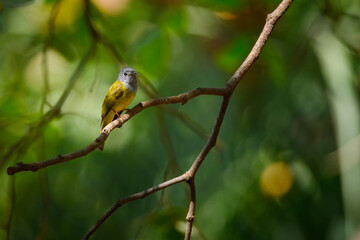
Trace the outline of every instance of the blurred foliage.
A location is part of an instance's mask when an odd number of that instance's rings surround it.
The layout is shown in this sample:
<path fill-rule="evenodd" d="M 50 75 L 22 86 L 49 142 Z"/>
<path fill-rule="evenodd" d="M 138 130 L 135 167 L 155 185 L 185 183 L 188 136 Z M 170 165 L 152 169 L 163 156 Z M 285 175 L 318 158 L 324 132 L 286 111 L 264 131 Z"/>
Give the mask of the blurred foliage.
<path fill-rule="evenodd" d="M 177 116 L 164 110 L 166 127 L 154 108 L 146 110 L 112 133 L 106 143 L 105 152 L 96 151 L 85 157 L 33 173 L 27 172 L 6 176 L 6 167 L 22 161 L 28 164 L 82 148 L 99 135 L 101 104 L 106 93 L 122 66 L 129 65 L 141 73 L 143 86 L 151 84 L 160 96 L 170 96 L 198 87 L 222 87 L 246 57 L 262 29 L 267 15 L 280 1 L 258 0 L 201 0 L 195 1 L 171 0 L 90 0 L 89 19 L 104 38 L 84 65 L 63 105 L 56 105 L 76 68 L 89 50 L 95 36 L 90 33 L 83 1 L 77 0 L 12 0 L 0 2 L 0 162 L 0 239 L 79 239 L 117 199 L 145 189 L 163 181 L 170 160 L 168 148 L 173 146 L 179 170 L 173 167 L 167 177 L 172 177 L 188 169 L 205 143 L 204 137 L 195 132 Z M 222 147 L 210 153 L 196 176 L 197 199 L 196 218 L 192 239 L 359 239 L 360 231 L 359 109 L 360 49 L 360 2 L 355 0 L 324 0 L 310 1 L 298 0 L 293 3 L 276 27 L 259 59 L 247 74 L 234 93 L 220 133 Z M 95 233 L 94 239 L 182 239 L 189 198 L 187 184 L 181 184 L 122 207 Z M 201 96 L 182 106 L 172 107 L 211 133 L 221 99 L 213 96 Z M 141 88 L 131 106 L 151 97 Z M 164 144 L 163 131 L 168 133 L 171 141 Z"/>

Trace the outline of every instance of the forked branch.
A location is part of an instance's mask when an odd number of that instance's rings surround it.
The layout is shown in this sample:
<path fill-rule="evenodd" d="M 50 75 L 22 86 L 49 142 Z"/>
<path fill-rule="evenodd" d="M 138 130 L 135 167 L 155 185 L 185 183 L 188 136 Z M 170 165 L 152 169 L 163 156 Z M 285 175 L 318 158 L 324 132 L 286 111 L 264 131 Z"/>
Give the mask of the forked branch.
<path fill-rule="evenodd" d="M 150 107 L 167 104 L 172 104 L 179 103 L 184 104 L 191 99 L 201 95 L 213 95 L 222 96 L 223 100 L 218 113 L 216 121 L 211 134 L 207 142 L 188 171 L 181 175 L 144 191 L 134 194 L 122 199 L 118 200 L 97 222 L 86 234 L 83 239 L 89 239 L 94 233 L 118 208 L 127 203 L 135 200 L 143 198 L 151 194 L 175 184 L 186 181 L 189 185 L 191 198 L 188 213 L 186 218 L 187 222 L 186 226 L 185 239 L 190 240 L 192 228 L 195 217 L 195 205 L 196 201 L 195 180 L 195 176 L 197 171 L 203 162 L 209 152 L 215 145 L 225 114 L 231 97 L 236 87 L 245 74 L 259 57 L 275 25 L 280 18 L 292 4 L 293 0 L 283 0 L 277 8 L 272 13 L 267 15 L 265 26 L 251 51 L 245 60 L 226 84 L 224 88 L 198 88 L 181 94 L 177 96 L 162 98 L 151 99 L 140 103 L 130 110 L 125 114 L 112 122 L 105 127 L 99 137 L 94 140 L 91 144 L 80 150 L 75 152 L 57 156 L 51 159 L 36 163 L 27 164 L 19 163 L 16 165 L 8 168 L 8 174 L 11 175 L 23 171 L 33 171 L 56 164 L 85 156 L 98 148 L 101 144 L 105 142 L 110 132 L 116 128 L 121 126 L 137 114 Z"/>
<path fill-rule="evenodd" d="M 233 92 L 240 81 L 260 55 L 276 23 L 291 5 L 294 0 L 283 0 L 277 8 L 272 13 L 267 16 L 266 23 L 259 37 L 251 51 L 243 63 L 238 69 L 229 81 L 228 81 L 223 89 L 227 91 L 223 94 L 223 101 L 221 105 L 215 125 L 214 125 L 212 133 L 204 147 L 188 171 L 179 177 L 170 180 L 163 183 L 165 183 L 182 178 L 179 182 L 184 181 L 184 178 L 189 183 L 191 195 L 191 199 L 188 212 L 186 219 L 187 221 L 185 235 L 185 240 L 190 240 L 192 230 L 193 222 L 195 218 L 195 207 L 196 199 L 195 182 L 194 178 L 197 171 L 210 150 L 215 146 L 216 141 L 229 101 Z M 105 214 L 91 229 L 85 236 L 84 239 L 88 239 L 103 222 L 119 207 L 115 204 L 109 211 L 108 210 Z M 137 199 L 139 198 L 128 196 L 126 203 Z M 172 183 L 167 186 L 173 185 Z M 117 206 L 114 210 L 115 205 Z M 153 193 L 154 191 L 148 194 Z"/>

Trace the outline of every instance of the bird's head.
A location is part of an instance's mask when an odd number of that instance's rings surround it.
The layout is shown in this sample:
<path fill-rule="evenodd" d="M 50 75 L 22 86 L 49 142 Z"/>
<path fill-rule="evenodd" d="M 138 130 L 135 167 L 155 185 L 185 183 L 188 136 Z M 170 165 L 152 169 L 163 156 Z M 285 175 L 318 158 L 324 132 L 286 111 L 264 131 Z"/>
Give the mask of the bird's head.
<path fill-rule="evenodd" d="M 118 80 L 121 82 L 130 84 L 131 85 L 133 84 L 131 83 L 137 82 L 137 73 L 134 69 L 130 67 L 126 67 L 121 70 L 118 76 Z"/>

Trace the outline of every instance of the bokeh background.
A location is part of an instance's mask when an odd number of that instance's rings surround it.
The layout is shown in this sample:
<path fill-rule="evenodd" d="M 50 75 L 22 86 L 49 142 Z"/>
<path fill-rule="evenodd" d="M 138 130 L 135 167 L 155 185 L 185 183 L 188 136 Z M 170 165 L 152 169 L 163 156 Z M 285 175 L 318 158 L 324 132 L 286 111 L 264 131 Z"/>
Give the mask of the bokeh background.
<path fill-rule="evenodd" d="M 35 162 L 80 149 L 94 140 L 99 134 L 101 105 L 108 88 L 114 82 L 121 67 L 132 66 L 140 73 L 141 87 L 131 106 L 155 96 L 171 96 L 199 87 L 222 87 L 240 65 L 251 49 L 263 27 L 267 14 L 274 10 L 281 1 L 259 0 L 91 0 L 86 7 L 83 0 L 1 0 L 0 8 L 0 239 L 80 239 L 117 199 L 148 188 L 187 170 L 205 143 L 215 121 L 221 98 L 214 96 L 200 96 L 184 105 L 147 109 L 113 132 L 107 140 L 104 152 L 96 151 L 85 157 L 35 172 L 23 172 L 13 176 L 6 175 L 6 168 L 20 161 L 27 163 Z M 360 239 L 360 127 L 359 123 L 360 37 L 360 0 L 296 0 L 279 22 L 260 57 L 239 85 L 232 98 L 216 146 L 207 157 L 196 176 L 197 204 L 193 239 L 325 239 L 329 240 Z M 122 207 L 96 232 L 93 239 L 182 239 L 189 200 L 187 184 L 180 184 Z M 101 36 L 90 31 L 89 21 Z"/>

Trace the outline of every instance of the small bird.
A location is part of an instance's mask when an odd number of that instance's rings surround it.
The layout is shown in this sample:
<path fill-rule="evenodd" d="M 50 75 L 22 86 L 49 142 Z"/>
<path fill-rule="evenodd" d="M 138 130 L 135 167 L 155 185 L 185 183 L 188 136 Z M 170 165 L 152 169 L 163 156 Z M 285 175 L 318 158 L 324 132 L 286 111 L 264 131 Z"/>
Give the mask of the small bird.
<path fill-rule="evenodd" d="M 127 106 L 131 103 L 135 96 L 137 91 L 138 86 L 137 79 L 137 73 L 134 69 L 130 67 L 126 67 L 121 70 L 116 81 L 112 84 L 107 93 L 104 99 L 102 107 L 101 118 L 101 132 L 104 127 L 115 119 L 120 116 L 121 112 L 126 109 Z M 100 148 L 101 152 L 104 148 L 104 143 Z"/>

